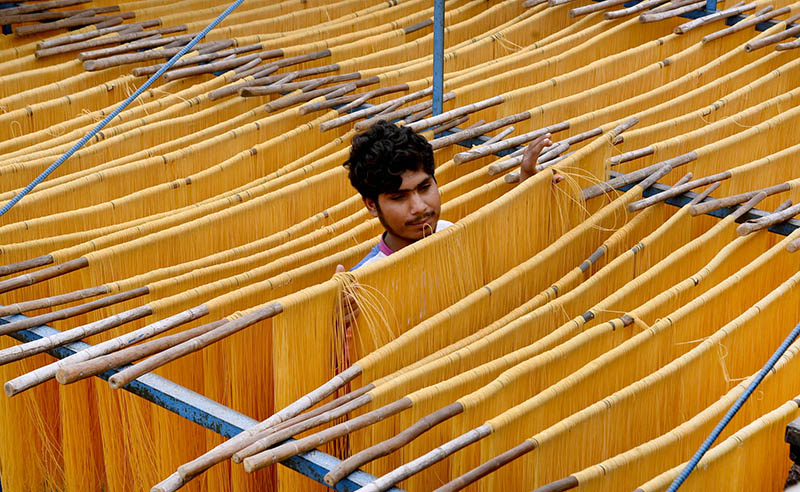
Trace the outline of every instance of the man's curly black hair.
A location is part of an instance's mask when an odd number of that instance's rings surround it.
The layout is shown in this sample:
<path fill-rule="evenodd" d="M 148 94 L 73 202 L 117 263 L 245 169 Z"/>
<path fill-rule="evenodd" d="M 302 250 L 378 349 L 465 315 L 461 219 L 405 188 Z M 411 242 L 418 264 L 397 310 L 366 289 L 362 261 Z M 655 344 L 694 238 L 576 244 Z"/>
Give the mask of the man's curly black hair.
<path fill-rule="evenodd" d="M 399 127 L 381 120 L 369 129 L 353 137 L 349 159 L 343 164 L 349 171 L 349 178 L 352 185 L 363 197 L 377 200 L 380 193 L 391 193 L 399 189 L 402 183 L 402 174 L 407 170 L 415 171 L 422 170 L 433 177 L 435 167 L 432 147 L 425 138 L 406 127 Z"/>

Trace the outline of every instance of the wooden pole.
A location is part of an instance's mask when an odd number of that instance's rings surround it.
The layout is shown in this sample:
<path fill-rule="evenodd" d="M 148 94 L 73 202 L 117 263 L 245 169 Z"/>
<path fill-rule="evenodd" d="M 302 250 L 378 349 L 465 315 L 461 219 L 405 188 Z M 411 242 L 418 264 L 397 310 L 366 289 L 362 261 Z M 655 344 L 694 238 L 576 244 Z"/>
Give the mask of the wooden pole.
<path fill-rule="evenodd" d="M 609 165 L 613 167 L 623 163 L 653 154 L 655 149 L 651 146 L 638 149 L 614 156 L 609 159 Z"/>
<path fill-rule="evenodd" d="M 84 268 L 88 265 L 88 259 L 82 257 L 39 270 L 31 273 L 25 274 L 9 279 L 0 282 L 0 293 L 4 293 L 22 287 L 31 285 Z"/>
<path fill-rule="evenodd" d="M 693 151 L 682 155 L 657 163 L 610 180 L 584 189 L 583 194 L 584 199 L 587 200 L 601 195 L 621 187 L 641 181 L 656 172 L 665 165 L 674 168 L 680 166 L 697 159 L 697 153 Z"/>
<path fill-rule="evenodd" d="M 0 277 L 16 273 L 30 269 L 48 265 L 55 261 L 51 254 L 42 256 L 16 263 L 0 266 Z"/>
<path fill-rule="evenodd" d="M 274 316 L 283 311 L 280 303 L 274 302 L 264 308 L 259 309 L 237 319 L 231 321 L 207 333 L 168 349 L 120 372 L 109 378 L 109 383 L 112 388 L 118 389 L 140 376 L 178 358 L 201 349 L 241 330 L 257 322 Z"/>
<path fill-rule="evenodd" d="M 715 200 L 696 204 L 691 207 L 690 212 L 692 216 L 704 214 L 718 210 L 722 208 L 729 207 L 736 205 L 751 199 L 760 192 L 764 192 L 768 196 L 788 191 L 790 190 L 790 186 L 787 182 L 762 189 Z"/>
<path fill-rule="evenodd" d="M 526 440 L 521 444 L 473 469 L 439 488 L 434 492 L 453 492 L 461 490 L 481 478 L 529 452 L 534 450 L 539 446 L 536 440 Z"/>
<path fill-rule="evenodd" d="M 752 16 L 735 24 L 734 25 L 703 37 L 702 42 L 706 43 L 711 41 L 745 29 L 756 25 L 759 23 L 767 21 L 777 16 L 785 14 L 792 10 L 788 7 L 784 7 L 777 10 L 771 11 L 771 8 L 767 8 L 763 9 Z"/>
<path fill-rule="evenodd" d="M 702 202 L 712 193 L 721 186 L 721 182 L 715 182 L 705 190 L 701 193 L 696 196 L 689 204 L 691 206 Z"/>
<path fill-rule="evenodd" d="M 6 316 L 40 309 L 44 309 L 100 295 L 107 294 L 110 290 L 105 286 L 100 286 L 74 291 L 70 293 L 47 297 L 29 301 L 25 301 L 5 306 L 0 306 L 0 316 Z"/>
<path fill-rule="evenodd" d="M 358 453 L 343 461 L 335 468 L 325 475 L 324 482 L 332 487 L 342 479 L 363 465 L 376 459 L 387 455 L 403 446 L 440 423 L 449 419 L 463 412 L 464 408 L 461 403 L 455 402 L 440 409 L 424 417 L 407 429 L 393 437 Z"/>
<path fill-rule="evenodd" d="M 592 4 L 580 7 L 574 8 L 569 11 L 569 16 L 572 18 L 606 9 L 614 6 L 621 5 L 627 2 L 629 0 L 606 0 L 598 2 Z"/>
<path fill-rule="evenodd" d="M 416 459 L 399 467 L 393 471 L 381 477 L 375 481 L 361 488 L 358 492 L 381 492 L 387 490 L 401 481 L 429 467 L 471 444 L 478 441 L 491 434 L 491 428 L 487 425 L 482 425 L 454 439 Z"/>
<path fill-rule="evenodd" d="M 93 359 L 64 366 L 57 371 L 56 378 L 60 384 L 69 384 L 131 363 L 205 333 L 224 324 L 228 320 L 220 320 L 175 334 L 150 341 Z"/>
<path fill-rule="evenodd" d="M 526 120 L 530 118 L 530 113 L 526 112 L 522 112 L 499 119 L 492 122 L 456 133 L 438 138 L 432 141 L 431 144 L 435 150 L 447 146 L 472 138 L 474 138 L 502 127 Z M 487 141 L 486 145 L 491 144 Z M 505 137 L 500 137 L 501 140 Z"/>
<path fill-rule="evenodd" d="M 749 234 L 772 226 L 786 221 L 792 218 L 800 212 L 800 205 L 795 205 L 785 209 L 765 216 L 759 219 L 754 220 L 750 220 L 738 226 L 736 231 L 739 236 L 745 236 Z"/>
<path fill-rule="evenodd" d="M 149 294 L 149 289 L 146 287 L 139 288 L 115 294 L 80 305 L 67 308 L 27 318 L 2 325 L 0 325 L 0 335 L 10 334 L 20 330 L 26 329 L 50 323 L 54 321 L 66 319 L 138 297 Z M 0 362 L 3 358 L 2 355 L 6 350 L 0 350 Z"/>
<path fill-rule="evenodd" d="M 569 122 L 564 122 L 553 125 L 501 141 L 494 144 L 477 147 L 455 155 L 454 160 L 455 164 L 460 164 L 521 145 L 525 144 L 548 133 L 554 133 L 565 130 L 569 128 Z"/>
<path fill-rule="evenodd" d="M 627 209 L 631 212 L 639 211 L 652 205 L 658 203 L 696 188 L 720 181 L 728 179 L 732 176 L 731 171 L 727 171 L 713 175 L 705 177 L 680 185 L 674 186 L 667 190 L 652 196 L 632 203 L 628 205 Z"/>
<path fill-rule="evenodd" d="M 623 9 L 604 13 L 604 19 L 611 20 L 623 17 L 641 12 L 649 9 L 652 7 L 660 5 L 668 1 L 669 0 L 645 0 L 634 6 Z"/>
<path fill-rule="evenodd" d="M 732 8 L 726 9 L 707 16 L 701 17 L 680 25 L 675 28 L 674 32 L 677 34 L 684 34 L 689 31 L 708 24 L 731 17 L 738 15 L 746 11 L 754 9 L 756 7 L 756 3 L 747 3 L 749 4 L 736 6 Z"/>
<path fill-rule="evenodd" d="M 233 454 L 253 443 L 253 438 L 276 425 L 294 418 L 340 389 L 360 375 L 362 371 L 359 365 L 355 364 L 350 367 L 313 391 L 294 402 L 273 415 L 212 449 L 194 460 L 179 467 L 178 472 L 180 476 L 187 480 L 198 475 L 215 464 L 231 458 Z"/>
<path fill-rule="evenodd" d="M 263 452 L 269 448 L 286 440 L 296 435 L 332 421 L 368 404 L 372 401 L 372 395 L 367 393 L 344 404 L 338 407 L 322 413 L 314 417 L 305 419 L 293 425 L 287 426 L 281 429 L 272 429 L 268 430 L 256 441 L 245 448 L 240 450 L 233 454 L 232 458 L 235 463 L 241 463 L 251 457 Z M 369 415 L 371 412 L 364 415 Z"/>
<path fill-rule="evenodd" d="M 443 123 L 454 118 L 479 111 L 486 108 L 501 104 L 504 100 L 503 96 L 494 96 L 494 97 L 448 111 L 414 123 L 408 126 L 415 132 Z"/>
<path fill-rule="evenodd" d="M 394 100 L 371 106 L 371 107 L 345 115 L 339 117 L 320 124 L 320 131 L 326 131 L 338 127 L 356 120 L 369 117 L 380 112 L 394 104 L 404 104 L 408 102 L 428 96 L 432 92 L 432 88 L 428 88 L 418 91 L 412 93 Z"/>
<path fill-rule="evenodd" d="M 800 26 L 794 26 L 796 27 L 791 27 L 782 32 L 748 42 L 745 46 L 745 51 L 750 52 L 762 48 L 771 44 L 774 44 L 785 39 L 796 35 L 800 33 Z"/>
<path fill-rule="evenodd" d="M 192 57 L 186 57 L 182 58 L 173 64 L 172 68 L 178 68 L 201 63 L 205 63 L 232 55 L 236 55 L 262 49 L 262 45 L 259 43 L 236 47 L 221 50 L 206 54 Z M 134 76 L 150 75 L 158 71 L 164 64 L 157 64 L 146 67 L 137 67 L 134 71 Z M 277 56 L 281 54 L 276 54 L 278 50 L 272 52 L 260 52 L 258 58 L 263 59 L 268 58 L 268 53 Z"/>
<path fill-rule="evenodd" d="M 135 13 L 131 12 L 122 12 L 122 13 L 106 16 L 77 16 L 53 22 L 39 24 L 27 25 L 14 28 L 14 33 L 19 36 L 27 36 L 61 29 L 65 29 L 73 27 L 80 27 L 95 24 L 113 19 L 131 19 L 135 17 Z"/>
<path fill-rule="evenodd" d="M 307 437 L 290 442 L 249 457 L 243 461 L 246 471 L 252 472 L 314 448 L 349 433 L 373 424 L 381 420 L 388 418 L 409 408 L 414 404 L 409 398 L 405 397 L 392 403 L 370 412 Z"/>

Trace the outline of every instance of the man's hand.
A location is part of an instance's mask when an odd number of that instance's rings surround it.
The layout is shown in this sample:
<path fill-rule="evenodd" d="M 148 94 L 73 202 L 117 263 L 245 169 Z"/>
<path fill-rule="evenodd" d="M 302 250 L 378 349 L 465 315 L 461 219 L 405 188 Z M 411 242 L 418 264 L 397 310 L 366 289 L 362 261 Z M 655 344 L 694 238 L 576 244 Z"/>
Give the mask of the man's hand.
<path fill-rule="evenodd" d="M 538 159 L 544 148 L 552 145 L 550 138 L 551 134 L 548 133 L 535 139 L 529 143 L 524 152 L 520 170 L 520 183 L 537 173 L 536 165 Z M 564 176 L 553 172 L 552 184 L 556 184 L 563 180 Z"/>
<path fill-rule="evenodd" d="M 359 316 L 360 312 L 356 299 L 351 293 L 344 291 L 341 303 L 345 325 L 349 325 Z M 342 273 L 346 271 L 343 265 L 339 264 L 336 268 L 335 273 Z M 354 289 L 358 286 L 354 284 Z"/>

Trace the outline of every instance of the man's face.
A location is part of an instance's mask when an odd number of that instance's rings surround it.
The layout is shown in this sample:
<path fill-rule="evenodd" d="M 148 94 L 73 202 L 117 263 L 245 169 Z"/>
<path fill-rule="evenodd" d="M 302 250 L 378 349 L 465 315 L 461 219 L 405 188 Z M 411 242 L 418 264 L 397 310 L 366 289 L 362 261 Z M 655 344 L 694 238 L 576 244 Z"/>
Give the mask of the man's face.
<path fill-rule="evenodd" d="M 441 204 L 437 185 L 433 177 L 422 170 L 413 171 L 407 170 L 402 175 L 402 184 L 396 192 L 379 194 L 377 202 L 368 198 L 364 199 L 365 204 L 372 215 L 378 217 L 387 232 L 386 239 L 387 245 L 395 251 L 412 243 L 434 232 L 439 219 Z"/>

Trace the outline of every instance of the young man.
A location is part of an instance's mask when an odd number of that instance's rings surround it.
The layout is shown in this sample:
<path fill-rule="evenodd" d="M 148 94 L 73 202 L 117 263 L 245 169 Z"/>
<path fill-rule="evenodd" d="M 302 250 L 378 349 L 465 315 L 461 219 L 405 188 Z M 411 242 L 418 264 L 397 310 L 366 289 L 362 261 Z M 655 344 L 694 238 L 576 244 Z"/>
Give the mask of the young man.
<path fill-rule="evenodd" d="M 379 219 L 385 230 L 378 244 L 355 266 L 353 270 L 387 257 L 396 251 L 453 224 L 439 218 L 441 209 L 440 195 L 434 173 L 435 166 L 432 147 L 425 138 L 406 127 L 401 127 L 382 121 L 353 138 L 350 156 L 344 165 L 349 171 L 350 182 L 360 194 L 369 213 Z M 536 160 L 542 149 L 551 144 L 548 133 L 530 143 L 526 149 L 521 165 L 520 182 L 535 174 Z M 344 271 L 344 267 L 339 265 L 336 272 Z M 554 176 L 554 182 L 561 180 Z"/>

